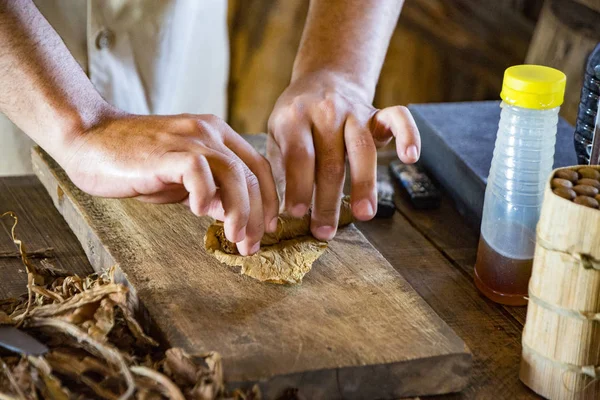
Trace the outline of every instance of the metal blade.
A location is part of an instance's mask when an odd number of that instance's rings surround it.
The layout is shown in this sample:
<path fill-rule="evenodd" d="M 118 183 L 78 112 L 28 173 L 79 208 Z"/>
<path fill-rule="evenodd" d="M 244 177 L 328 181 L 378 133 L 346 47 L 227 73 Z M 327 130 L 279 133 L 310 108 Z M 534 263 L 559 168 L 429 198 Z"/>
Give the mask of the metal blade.
<path fill-rule="evenodd" d="M 10 351 L 21 354 L 30 355 L 41 355 L 47 352 L 48 348 L 30 335 L 12 326 L 6 325 L 2 325 L 0 328 L 0 346 Z"/>

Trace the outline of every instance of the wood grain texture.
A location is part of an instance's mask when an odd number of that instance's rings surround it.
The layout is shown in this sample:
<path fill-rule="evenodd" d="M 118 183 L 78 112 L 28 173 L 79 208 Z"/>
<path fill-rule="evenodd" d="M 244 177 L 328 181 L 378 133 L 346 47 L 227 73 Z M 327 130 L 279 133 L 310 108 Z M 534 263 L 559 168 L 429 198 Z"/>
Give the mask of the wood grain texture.
<path fill-rule="evenodd" d="M 93 271 L 80 245 L 64 220 L 54 207 L 46 192 L 40 185 L 36 177 L 32 176 L 25 177 L 5 177 L 0 180 L 0 214 L 6 211 L 14 211 L 20 219 L 16 232 L 19 238 L 23 240 L 28 250 L 33 250 L 52 247 L 54 257 L 50 262 L 57 267 L 82 276 L 87 275 Z M 0 298 L 13 297 L 26 293 L 27 276 L 20 259 L 2 257 L 0 261 Z M 11 252 L 16 250 L 10 236 L 10 230 L 13 222 L 11 218 L 0 219 L 0 252 Z M 32 260 L 35 264 L 38 260 Z"/>
<path fill-rule="evenodd" d="M 449 261 L 424 237 L 416 232 L 410 221 L 397 212 L 392 219 L 379 219 L 357 225 L 370 241 L 378 244 L 378 249 L 384 256 L 407 280 L 427 302 L 455 331 L 465 342 L 473 354 L 474 360 L 472 377 L 469 386 L 453 398 L 460 399 L 534 399 L 539 397 L 519 381 L 518 372 L 521 355 L 521 337 L 522 325 L 500 306 L 483 298 L 475 287 L 471 276 L 467 275 Z M 403 238 L 394 241 L 388 238 Z"/>
<path fill-rule="evenodd" d="M 172 346 L 180 346 L 192 353 L 215 350 L 222 354 L 228 381 L 235 385 L 259 381 L 268 399 L 288 387 L 299 387 L 306 398 L 388 398 L 450 392 L 462 389 L 467 383 L 472 358 L 464 344 L 369 243 L 354 226 L 342 231 L 300 286 L 266 285 L 235 273 L 207 254 L 203 247 L 202 238 L 210 219 L 196 217 L 178 205 L 154 206 L 135 201 L 92 198 L 75 188 L 62 171 L 47 155 L 38 150 L 33 156 L 35 171 L 85 250 L 94 269 L 100 270 L 116 264 L 121 277 L 135 292 L 162 334 Z"/>
<path fill-rule="evenodd" d="M 460 214 L 447 194 L 443 195 L 439 209 L 429 210 L 418 210 L 413 207 L 407 197 L 403 195 L 397 182 L 394 182 L 396 190 L 394 201 L 397 209 L 412 225 L 420 233 L 451 263 L 461 270 L 472 280 L 474 275 L 474 265 L 476 260 L 479 237 L 479 230 L 474 230 Z M 526 312 L 526 307 L 505 306 L 505 310 L 521 323 L 525 324 Z M 378 163 L 386 166 L 397 158 L 395 150 L 379 152 Z"/>
<path fill-rule="evenodd" d="M 543 8 L 527 55 L 526 62 L 554 67 L 564 72 L 567 76 L 567 84 L 564 103 L 561 107 L 561 115 L 572 124 L 575 124 L 583 80 L 584 71 L 587 58 L 594 47 L 600 40 L 600 10 L 587 7 L 587 5 L 599 4 L 590 0 L 578 2 L 571 0 L 547 0 Z"/>
<path fill-rule="evenodd" d="M 514 344 L 502 346 L 505 342 L 518 343 L 518 333 L 523 326 L 502 308 L 491 303 L 481 296 L 477 296 L 471 278 L 462 273 L 456 262 L 448 258 L 448 252 L 443 253 L 418 231 L 418 221 L 410 212 L 402 218 L 395 217 L 391 220 L 379 220 L 360 224 L 359 228 L 367 237 L 371 238 L 374 245 L 407 280 L 436 312 L 444 320 L 456 331 L 465 337 L 474 352 L 474 365 L 483 368 L 477 379 L 472 378 L 468 387 L 460 393 L 421 398 L 436 400 L 491 399 L 538 398 L 532 391 L 527 391 L 514 374 L 516 367 L 512 362 L 520 353 L 520 347 Z M 12 191 L 14 187 L 20 187 L 24 193 L 39 191 L 43 194 L 38 201 L 25 196 L 19 197 L 19 204 L 25 214 L 43 212 L 55 218 L 49 220 L 50 227 L 39 226 L 40 231 L 50 230 L 57 233 L 51 239 L 68 243 L 79 250 L 79 257 L 87 264 L 87 259 L 77 240 L 70 230 L 55 229 L 67 225 L 58 212 L 54 209 L 52 201 L 39 181 L 34 177 L 0 178 L 5 190 Z M 402 235 L 402 241 L 407 241 L 411 249 L 420 246 L 419 251 L 425 261 L 417 266 L 405 262 L 406 246 L 398 246 L 388 240 L 394 233 Z M 21 276 L 15 268 L 0 268 L 0 288 L 6 282 L 19 280 Z M 443 211 L 435 215 L 440 226 L 448 226 L 448 230 L 457 222 Z M 15 294 L 21 294 L 24 283 L 24 279 Z M 5 204 L 0 201 L 0 209 L 6 209 Z M 441 210 L 456 211 L 449 207 Z M 460 253 L 470 252 L 465 248 Z M 431 256 L 437 252 L 441 255 Z M 463 335 L 468 330 L 469 335 Z"/>
<path fill-rule="evenodd" d="M 309 2 L 305 0 L 288 0 L 284 1 L 264 0 L 230 0 L 228 13 L 231 55 L 230 62 L 228 122 L 237 132 L 266 132 L 268 118 L 278 97 L 289 84 L 293 64 L 305 21 Z"/>
<path fill-rule="evenodd" d="M 401 104 L 448 101 L 498 99 L 504 69 L 511 65 L 522 63 L 525 58 L 542 0 L 500 0 L 492 2 L 482 2 L 478 0 L 406 0 L 397 26 L 393 34 L 377 88 L 374 104 L 379 107 Z M 229 0 L 229 29 L 231 44 L 231 66 L 229 90 L 229 122 L 238 132 L 261 132 L 266 130 L 268 117 L 276 100 L 289 82 L 293 64 L 303 28 L 309 1 L 305 0 Z"/>
<path fill-rule="evenodd" d="M 441 0 L 406 0 L 396 30 L 392 38 L 384 66 L 379 81 L 376 103 L 380 107 L 401 104 L 442 101 L 480 100 L 498 97 L 504 71 L 508 66 L 523 63 L 534 26 L 533 22 L 524 15 L 523 6 L 506 1 L 485 2 L 468 0 L 445 1 Z"/>

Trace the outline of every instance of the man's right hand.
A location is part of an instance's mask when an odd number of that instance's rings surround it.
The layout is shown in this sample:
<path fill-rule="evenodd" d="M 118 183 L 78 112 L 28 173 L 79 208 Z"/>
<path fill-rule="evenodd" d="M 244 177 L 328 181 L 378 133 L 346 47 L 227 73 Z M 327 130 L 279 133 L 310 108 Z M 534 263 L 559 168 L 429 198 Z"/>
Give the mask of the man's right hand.
<path fill-rule="evenodd" d="M 276 230 L 278 200 L 269 164 L 222 120 L 211 115 L 138 116 L 118 112 L 101 97 L 58 35 L 39 12 L 32 0 L 14 1 L 0 0 L 0 110 L 52 156 L 66 171 L 75 184 L 92 195 L 121 198 L 134 197 L 147 202 L 163 203 L 184 202 L 197 215 L 208 215 L 224 221 L 226 238 L 237 243 L 241 255 L 257 252 L 264 231 Z"/>
<path fill-rule="evenodd" d="M 278 199 L 269 163 L 223 121 L 212 115 L 143 116 L 118 114 L 106 117 L 86 131 L 76 134 L 65 151 L 61 151 L 58 161 L 64 168 L 74 183 L 84 191 L 92 195 L 117 198 L 134 198 L 151 203 L 168 203 L 181 202 L 188 205 L 192 212 L 199 216 L 208 215 L 224 222 L 226 238 L 238 244 L 238 249 L 243 256 L 257 252 L 265 230 L 270 232 L 276 229 L 278 210 Z"/>

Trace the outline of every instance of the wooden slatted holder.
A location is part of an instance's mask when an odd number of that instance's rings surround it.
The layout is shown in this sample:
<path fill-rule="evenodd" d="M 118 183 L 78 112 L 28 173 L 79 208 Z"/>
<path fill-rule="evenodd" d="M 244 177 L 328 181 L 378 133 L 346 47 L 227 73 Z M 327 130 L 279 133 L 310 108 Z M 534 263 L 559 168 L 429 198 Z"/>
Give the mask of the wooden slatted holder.
<path fill-rule="evenodd" d="M 459 391 L 467 385 L 473 359 L 466 346 L 354 226 L 343 227 L 300 286 L 287 286 L 262 283 L 237 273 L 235 269 L 220 263 L 204 249 L 203 238 L 211 219 L 196 217 L 181 205 L 151 205 L 136 201 L 94 198 L 78 190 L 54 161 L 40 150 L 33 150 L 34 170 L 63 216 L 81 243 L 94 269 L 100 271 L 116 264 L 118 276 L 137 296 L 158 331 L 170 345 L 184 348 L 190 354 L 218 351 L 223 358 L 225 377 L 231 387 L 247 387 L 258 382 L 266 399 L 276 399 L 286 388 L 299 388 L 301 397 L 309 399 L 353 399 L 394 398 Z M 419 263 L 419 257 L 411 253 L 405 256 Z"/>
<path fill-rule="evenodd" d="M 520 377 L 523 382 L 538 393 L 549 399 L 600 399 L 600 210 L 578 204 L 553 193 L 550 182 L 548 182 L 539 222 L 532 275 L 529 286 L 529 303 L 526 322 L 522 340 L 523 350 Z M 554 177 L 562 171 L 582 171 L 582 167 L 569 167 L 555 171 Z M 580 176 L 573 179 L 575 186 L 585 178 Z M 587 170 L 600 171 L 600 167 L 583 167 Z M 600 173 L 593 174 L 600 180 Z M 598 206 L 590 200 L 589 205 Z M 595 194 L 591 191 L 590 198 Z"/>

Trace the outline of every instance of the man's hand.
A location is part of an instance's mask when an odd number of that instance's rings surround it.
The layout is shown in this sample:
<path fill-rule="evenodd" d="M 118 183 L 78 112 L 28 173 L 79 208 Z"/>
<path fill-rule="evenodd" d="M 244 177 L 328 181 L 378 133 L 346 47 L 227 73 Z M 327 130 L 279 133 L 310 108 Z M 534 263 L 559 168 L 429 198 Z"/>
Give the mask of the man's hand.
<path fill-rule="evenodd" d="M 406 163 L 413 163 L 418 160 L 420 152 L 420 139 L 417 127 L 409 111 L 404 107 L 399 106 L 378 110 L 371 105 L 370 96 L 357 85 L 333 73 L 313 73 L 294 80 L 278 99 L 269 121 L 268 157 L 271 162 L 279 189 L 284 191 L 285 209 L 294 216 L 303 216 L 314 200 L 311 228 L 313 235 L 319 239 L 330 240 L 336 232 L 345 173 L 345 154 L 347 153 L 350 167 L 352 208 L 354 216 L 360 220 L 369 220 L 375 216 L 377 204 L 376 181 L 377 147 L 387 144 L 392 137 L 396 137 L 396 147 L 399 158 Z"/>
<path fill-rule="evenodd" d="M 230 241 L 238 243 L 238 249 L 243 256 L 257 252 L 265 229 L 273 232 L 276 228 L 278 209 L 278 201 L 269 163 L 223 121 L 213 115 L 135 116 L 124 114 L 111 114 L 73 139 L 57 160 L 64 168 L 74 183 L 83 190 L 93 195 L 118 198 L 134 198 L 151 203 L 168 203 L 181 202 L 187 204 L 193 213 L 199 216 L 208 215 L 225 222 L 225 234 Z"/>
<path fill-rule="evenodd" d="M 0 111 L 4 113 L 53 157 L 66 171 L 76 185 L 92 195 L 121 198 L 134 197 L 144 201 L 158 203 L 184 202 L 197 215 L 209 215 L 224 221 L 226 238 L 237 243 L 241 255 L 257 252 L 264 231 L 275 231 L 278 211 L 278 199 L 268 162 L 219 118 L 210 115 L 136 116 L 118 112 L 102 99 L 57 34 L 39 12 L 31 0 L 15 1 L 0 0 Z"/>
<path fill-rule="evenodd" d="M 294 65 L 291 83 L 278 100 L 269 121 L 269 141 L 268 152 L 279 186 L 285 184 L 285 208 L 294 216 L 302 215 L 313 202 L 311 230 L 318 239 L 329 240 L 335 235 L 339 216 L 340 200 L 345 173 L 345 153 L 348 154 L 352 186 L 351 191 L 353 213 L 357 219 L 368 220 L 376 214 L 376 146 L 387 143 L 392 136 L 396 137 L 398 156 L 407 163 L 415 162 L 419 158 L 420 142 L 418 131 L 408 109 L 398 106 L 376 111 L 372 106 L 376 85 L 388 44 L 403 3 L 398 0 L 311 0 L 303 34 Z"/>

